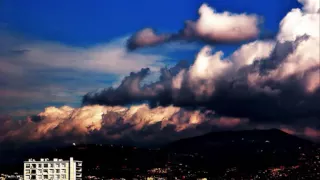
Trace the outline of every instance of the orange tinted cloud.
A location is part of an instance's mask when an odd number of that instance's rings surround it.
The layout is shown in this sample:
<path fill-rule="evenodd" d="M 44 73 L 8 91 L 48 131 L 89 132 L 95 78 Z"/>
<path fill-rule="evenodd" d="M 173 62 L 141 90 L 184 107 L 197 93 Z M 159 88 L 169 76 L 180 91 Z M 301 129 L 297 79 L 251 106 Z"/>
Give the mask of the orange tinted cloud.
<path fill-rule="evenodd" d="M 189 111 L 179 107 L 172 106 L 151 108 L 145 104 L 128 107 L 116 106 L 102 106 L 98 105 L 86 106 L 79 108 L 73 108 L 68 106 L 56 107 L 47 107 L 43 112 L 39 113 L 37 121 L 33 121 L 30 117 L 23 121 L 16 121 L 8 119 L 3 120 L 3 125 L 0 129 L 0 140 L 15 140 L 34 141 L 59 137 L 81 137 L 93 135 L 93 133 L 105 139 L 118 139 L 127 136 L 132 136 L 137 133 L 149 130 L 151 134 L 147 135 L 150 140 L 153 136 L 160 135 L 165 137 L 172 138 L 165 131 L 169 129 L 172 135 L 178 134 L 184 131 L 194 129 L 201 124 L 207 123 L 212 126 L 223 127 L 234 127 L 249 121 L 236 118 L 224 117 L 217 117 L 214 113 L 209 111 L 205 112 L 201 112 L 197 110 Z"/>
<path fill-rule="evenodd" d="M 288 134 L 292 135 L 296 134 L 295 130 L 288 128 L 280 128 L 280 130 Z"/>
<path fill-rule="evenodd" d="M 304 130 L 304 134 L 309 137 L 314 138 L 320 138 L 320 130 L 315 129 L 308 127 L 307 126 Z"/>

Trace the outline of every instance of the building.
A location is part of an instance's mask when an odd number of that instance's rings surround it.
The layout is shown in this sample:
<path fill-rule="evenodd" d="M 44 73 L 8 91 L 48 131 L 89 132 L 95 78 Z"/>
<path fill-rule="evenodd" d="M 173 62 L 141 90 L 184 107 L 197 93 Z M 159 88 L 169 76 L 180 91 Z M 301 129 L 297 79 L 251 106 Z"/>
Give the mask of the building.
<path fill-rule="evenodd" d="M 29 159 L 28 161 L 24 161 L 24 180 L 81 180 L 82 178 L 82 161 L 73 160 L 72 156 L 69 160 L 64 160 L 55 158 L 52 160 L 47 159 L 49 158 L 44 159 L 40 159 L 40 161 L 36 161 L 35 159 Z"/>

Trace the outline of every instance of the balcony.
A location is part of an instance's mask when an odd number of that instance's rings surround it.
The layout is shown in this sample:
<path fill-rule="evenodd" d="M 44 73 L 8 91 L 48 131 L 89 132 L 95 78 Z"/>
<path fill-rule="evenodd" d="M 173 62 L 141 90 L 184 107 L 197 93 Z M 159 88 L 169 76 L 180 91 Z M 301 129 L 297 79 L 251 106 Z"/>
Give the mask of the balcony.
<path fill-rule="evenodd" d="M 82 166 L 82 163 L 78 163 L 75 165 L 79 166 Z"/>

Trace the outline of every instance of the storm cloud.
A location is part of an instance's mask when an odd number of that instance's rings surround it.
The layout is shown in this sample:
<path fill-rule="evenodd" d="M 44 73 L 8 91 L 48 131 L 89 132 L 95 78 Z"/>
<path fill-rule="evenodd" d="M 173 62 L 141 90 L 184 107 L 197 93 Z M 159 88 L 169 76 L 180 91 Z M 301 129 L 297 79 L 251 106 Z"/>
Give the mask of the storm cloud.
<path fill-rule="evenodd" d="M 294 123 L 297 119 L 312 118 L 320 119 L 320 85 L 319 22 L 319 7 L 314 8 L 306 7 L 302 9 L 292 9 L 281 21 L 277 38 L 271 41 L 257 41 L 245 44 L 228 57 L 224 57 L 221 51 L 213 52 L 209 46 L 205 46 L 197 55 L 193 64 L 188 67 L 178 64 L 171 69 L 162 69 L 159 81 L 142 86 L 141 81 L 148 75 L 149 69 L 143 69 L 136 73 L 132 73 L 124 79 L 118 88 L 108 88 L 101 91 L 88 93 L 83 99 L 83 105 L 97 104 L 102 105 L 124 105 L 135 103 L 148 102 L 151 107 L 175 105 L 181 107 L 196 108 L 200 107 L 214 111 L 222 116 L 227 116 L 247 118 L 252 121 Z M 203 13 L 209 13 L 210 8 L 203 4 L 199 11 Z M 302 1 L 306 6 L 310 4 L 317 5 L 308 1 Z M 180 71 L 172 71 L 172 69 L 180 69 Z"/>

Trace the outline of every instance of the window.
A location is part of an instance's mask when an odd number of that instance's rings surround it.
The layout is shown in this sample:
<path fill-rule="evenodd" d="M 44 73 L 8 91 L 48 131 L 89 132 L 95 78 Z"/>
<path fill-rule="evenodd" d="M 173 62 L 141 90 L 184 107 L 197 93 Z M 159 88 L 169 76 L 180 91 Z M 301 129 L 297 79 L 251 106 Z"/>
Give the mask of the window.
<path fill-rule="evenodd" d="M 60 164 L 59 166 L 59 163 L 57 163 L 55 164 L 56 168 L 59 168 Z"/>
<path fill-rule="evenodd" d="M 32 164 L 32 168 L 36 168 L 36 164 Z"/>
<path fill-rule="evenodd" d="M 44 168 L 48 168 L 48 164 L 46 164 L 48 163 L 44 164 Z"/>
<path fill-rule="evenodd" d="M 36 170 L 31 170 L 31 174 L 36 174 Z"/>
<path fill-rule="evenodd" d="M 60 173 L 60 170 L 58 169 L 56 169 L 56 173 Z"/>
<path fill-rule="evenodd" d="M 44 168 L 43 173 L 48 173 L 48 171 L 49 170 L 45 169 Z"/>
<path fill-rule="evenodd" d="M 61 175 L 62 180 L 63 179 L 66 179 L 66 175 L 62 174 L 64 175 Z"/>
<path fill-rule="evenodd" d="M 26 164 L 26 168 L 30 168 L 30 164 Z M 30 178 L 30 177 L 29 176 L 29 178 Z"/>
<path fill-rule="evenodd" d="M 66 167 L 65 163 L 61 163 L 61 166 L 62 168 Z"/>
<path fill-rule="evenodd" d="M 62 168 L 61 173 L 66 173 L 66 171 L 67 170 L 63 169 Z"/>
<path fill-rule="evenodd" d="M 30 169 L 28 169 L 24 172 L 26 172 L 26 174 L 30 174 Z"/>
<path fill-rule="evenodd" d="M 38 168 L 41 168 L 42 166 L 42 164 L 38 164 Z"/>
<path fill-rule="evenodd" d="M 55 179 L 54 178 L 54 175 L 50 175 L 49 178 L 51 180 Z"/>
<path fill-rule="evenodd" d="M 55 178 L 56 179 L 60 179 L 60 175 L 56 175 Z"/>
<path fill-rule="evenodd" d="M 38 175 L 37 178 L 38 179 L 42 179 L 42 175 Z"/>
<path fill-rule="evenodd" d="M 50 167 L 53 168 L 54 166 L 53 162 L 52 164 L 51 162 Z"/>
<path fill-rule="evenodd" d="M 32 175 L 31 178 L 32 180 L 36 180 L 36 175 Z"/>
<path fill-rule="evenodd" d="M 42 169 L 38 169 L 37 172 L 39 174 L 43 173 L 42 172 Z"/>
<path fill-rule="evenodd" d="M 44 179 L 48 179 L 48 175 L 44 175 Z"/>
<path fill-rule="evenodd" d="M 30 175 L 27 175 L 26 178 L 28 180 L 30 179 Z"/>
<path fill-rule="evenodd" d="M 53 174 L 51 173 L 54 173 L 54 171 L 55 170 L 51 169 L 50 168 L 49 173 Z"/>

